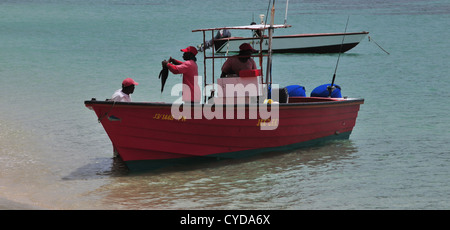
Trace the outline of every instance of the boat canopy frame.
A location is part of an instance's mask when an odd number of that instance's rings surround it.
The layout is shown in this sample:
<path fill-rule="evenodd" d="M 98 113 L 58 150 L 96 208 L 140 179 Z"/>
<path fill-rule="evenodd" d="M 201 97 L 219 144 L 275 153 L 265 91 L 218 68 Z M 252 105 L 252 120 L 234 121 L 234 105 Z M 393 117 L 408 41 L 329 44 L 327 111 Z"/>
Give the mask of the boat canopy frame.
<path fill-rule="evenodd" d="M 282 24 L 273 25 L 273 19 L 270 25 L 265 24 L 261 24 L 242 26 L 229 26 L 212 28 L 198 29 L 192 30 L 192 32 L 203 32 L 203 44 L 207 43 L 206 42 L 206 36 L 207 31 L 211 31 L 212 43 L 213 47 L 215 38 L 214 40 L 215 31 L 218 31 L 226 29 L 229 30 L 244 30 L 261 31 L 260 42 L 260 46 L 258 52 L 259 53 L 255 55 L 245 56 L 246 57 L 258 57 L 259 59 L 260 74 L 262 79 L 262 83 L 267 85 L 272 83 L 271 68 L 271 57 L 272 53 L 271 48 L 272 30 L 278 28 L 288 28 L 292 25 Z M 203 89 L 207 90 L 206 87 L 211 85 L 213 87 L 211 91 L 211 97 L 215 96 L 214 95 L 215 71 L 215 67 L 214 60 L 222 58 L 230 58 L 227 55 L 223 56 L 216 56 L 214 50 L 211 55 L 212 56 L 208 56 L 206 50 L 203 54 L 204 58 Z M 268 54 L 263 54 L 263 42 L 267 37 L 264 36 L 264 31 L 269 30 L 269 50 Z M 212 60 L 212 66 L 211 83 L 207 84 L 207 62 L 208 58 Z M 268 55 L 267 66 L 267 72 L 266 79 L 264 82 L 263 61 L 263 57 Z M 203 97 L 205 104 L 207 101 L 206 92 L 205 91 Z M 244 57 L 243 55 L 238 57 Z"/>

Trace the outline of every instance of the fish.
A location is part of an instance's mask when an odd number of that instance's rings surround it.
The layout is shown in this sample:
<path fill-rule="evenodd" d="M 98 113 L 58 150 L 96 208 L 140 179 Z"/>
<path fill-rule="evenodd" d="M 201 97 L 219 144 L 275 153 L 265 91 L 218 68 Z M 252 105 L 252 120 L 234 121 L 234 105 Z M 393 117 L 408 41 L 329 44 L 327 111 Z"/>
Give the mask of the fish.
<path fill-rule="evenodd" d="M 113 115 L 109 116 L 108 115 L 108 120 L 111 121 L 121 121 L 121 119 Z"/>
<path fill-rule="evenodd" d="M 169 71 L 166 65 L 163 65 L 163 69 L 160 71 L 159 75 L 159 79 L 161 79 L 161 93 L 163 92 L 164 86 L 168 77 L 168 71 Z"/>

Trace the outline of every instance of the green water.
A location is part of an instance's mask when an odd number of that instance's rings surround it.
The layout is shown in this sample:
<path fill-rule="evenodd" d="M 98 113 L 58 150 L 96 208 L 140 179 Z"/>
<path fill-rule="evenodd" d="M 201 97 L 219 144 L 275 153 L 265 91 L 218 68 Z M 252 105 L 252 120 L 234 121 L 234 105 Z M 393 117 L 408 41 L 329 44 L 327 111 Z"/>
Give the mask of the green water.
<path fill-rule="evenodd" d="M 200 33 L 191 33 L 193 29 L 230 25 L 246 25 L 267 11 L 268 1 L 166 1 L 132 0 L 100 1 L 94 0 L 40 1 L 0 1 L 0 195 L 0 207 L 18 208 L 9 201 L 46 209 L 450 209 L 450 154 L 449 69 L 450 3 L 446 1 L 371 1 L 367 0 L 319 1 L 289 1 L 288 23 L 293 28 L 277 30 L 276 34 L 343 32 L 349 15 L 348 32 L 369 31 L 372 41 L 365 39 L 356 47 L 340 57 L 336 80 L 345 96 L 366 98 L 349 141 L 338 141 L 322 146 L 248 160 L 217 162 L 156 173 L 128 175 L 120 164 L 112 159 L 112 146 L 94 113 L 84 107 L 83 100 L 109 98 L 125 77 L 131 77 L 140 83 L 132 97 L 134 101 L 174 101 L 168 89 L 161 94 L 158 76 L 162 60 L 172 57 L 181 59 L 180 49 L 203 42 Z M 275 54 L 273 60 L 274 81 L 282 85 L 299 84 L 305 86 L 308 94 L 317 86 L 331 81 L 338 54 Z M 284 21 L 284 2 L 277 2 L 276 24 Z M 178 76 L 170 75 L 166 88 L 182 81 Z M 203 57 L 198 60 L 199 70 L 203 70 Z M 373 41 L 390 53 L 386 54 Z"/>

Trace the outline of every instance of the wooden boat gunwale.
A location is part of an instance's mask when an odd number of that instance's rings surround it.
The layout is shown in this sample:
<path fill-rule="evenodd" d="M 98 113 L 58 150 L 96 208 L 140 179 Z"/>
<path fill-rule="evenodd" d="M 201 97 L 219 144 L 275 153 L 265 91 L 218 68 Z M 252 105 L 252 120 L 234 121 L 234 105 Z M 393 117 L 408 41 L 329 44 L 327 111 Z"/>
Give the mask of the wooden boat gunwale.
<path fill-rule="evenodd" d="M 287 107 L 294 107 L 299 106 L 303 107 L 314 106 L 312 107 L 318 106 L 331 105 L 352 104 L 354 103 L 361 104 L 365 101 L 361 98 L 332 98 L 310 97 L 290 97 L 290 100 L 303 100 L 303 102 L 297 102 L 283 103 L 277 104 L 280 108 Z M 104 101 L 92 100 L 88 100 L 84 102 L 87 108 L 94 104 L 103 105 L 108 105 L 125 107 L 129 106 L 136 107 L 151 107 L 156 108 L 160 107 L 163 108 L 170 107 L 174 105 L 173 103 L 149 102 L 124 102 Z M 239 107 L 262 106 L 256 103 L 254 104 L 233 104 L 234 108 Z M 193 104 L 188 106 L 197 107 L 203 107 L 208 104 Z M 216 105 L 226 107 L 230 105 L 222 104 L 224 105 Z M 311 99 L 313 101 L 307 101 Z M 270 104 L 265 106 L 271 106 Z"/>

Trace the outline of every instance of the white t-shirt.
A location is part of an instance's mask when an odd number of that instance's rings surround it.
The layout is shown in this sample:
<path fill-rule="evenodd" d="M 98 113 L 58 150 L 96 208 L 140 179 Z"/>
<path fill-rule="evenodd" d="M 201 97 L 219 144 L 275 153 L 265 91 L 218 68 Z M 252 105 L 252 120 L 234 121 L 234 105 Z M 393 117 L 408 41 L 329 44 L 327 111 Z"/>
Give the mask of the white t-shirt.
<path fill-rule="evenodd" d="M 122 92 L 122 89 L 118 89 L 118 91 L 117 89 L 113 95 L 112 94 L 111 100 L 121 102 L 131 102 L 131 96 L 126 94 Z"/>

